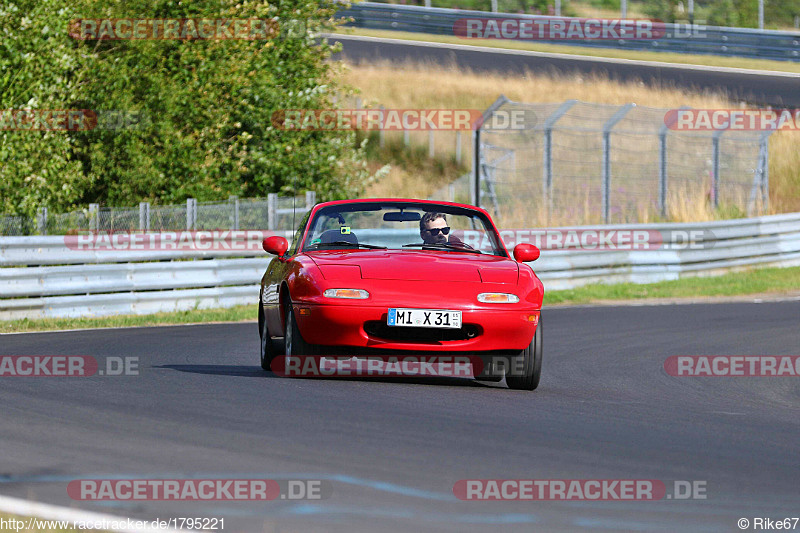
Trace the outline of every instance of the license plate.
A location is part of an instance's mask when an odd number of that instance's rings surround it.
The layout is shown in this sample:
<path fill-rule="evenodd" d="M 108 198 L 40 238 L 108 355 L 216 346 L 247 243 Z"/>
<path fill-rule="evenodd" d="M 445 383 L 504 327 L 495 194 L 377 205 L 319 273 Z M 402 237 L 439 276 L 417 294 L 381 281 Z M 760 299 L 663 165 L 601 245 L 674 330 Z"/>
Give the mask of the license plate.
<path fill-rule="evenodd" d="M 457 329 L 461 327 L 461 311 L 449 310 L 419 309 L 397 308 L 390 308 L 388 312 L 387 325 L 393 326 L 444 328 Z"/>

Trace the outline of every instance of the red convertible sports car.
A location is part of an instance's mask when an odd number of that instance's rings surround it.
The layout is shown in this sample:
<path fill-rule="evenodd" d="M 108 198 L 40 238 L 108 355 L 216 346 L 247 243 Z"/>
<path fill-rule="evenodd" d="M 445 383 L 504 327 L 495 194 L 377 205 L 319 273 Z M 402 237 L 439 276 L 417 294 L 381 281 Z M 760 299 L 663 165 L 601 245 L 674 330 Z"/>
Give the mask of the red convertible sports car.
<path fill-rule="evenodd" d="M 308 356 L 339 359 L 391 354 L 459 354 L 481 361 L 471 376 L 479 380 L 500 381 L 504 376 L 510 389 L 534 390 L 540 381 L 542 354 L 541 308 L 544 286 L 527 263 L 539 258 L 539 248 L 525 243 L 515 246 L 512 260 L 487 212 L 474 206 L 421 200 L 365 199 L 319 203 L 304 217 L 289 249 L 288 241 L 279 235 L 266 238 L 263 244 L 265 251 L 275 255 L 262 278 L 259 311 L 262 369 L 274 369 L 274 360 Z"/>

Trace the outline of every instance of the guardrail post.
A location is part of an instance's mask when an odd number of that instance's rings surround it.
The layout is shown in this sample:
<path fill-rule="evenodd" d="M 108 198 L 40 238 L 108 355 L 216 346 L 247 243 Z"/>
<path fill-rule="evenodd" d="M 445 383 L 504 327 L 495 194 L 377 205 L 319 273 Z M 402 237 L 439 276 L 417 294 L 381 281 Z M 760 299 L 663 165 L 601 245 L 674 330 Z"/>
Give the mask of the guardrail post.
<path fill-rule="evenodd" d="M 720 139 L 725 130 L 721 129 L 715 131 L 712 137 L 712 181 L 711 188 L 712 204 L 715 209 L 719 206 L 719 197 L 720 169 Z"/>
<path fill-rule="evenodd" d="M 491 0 L 491 11 L 494 13 L 498 12 L 498 1 L 496 0 Z"/>
<path fill-rule="evenodd" d="M 139 228 L 144 231 L 149 231 L 150 227 L 150 206 L 149 202 L 140 202 L 139 207 Z"/>
<path fill-rule="evenodd" d="M 89 203 L 89 214 L 90 230 L 95 232 L 95 233 L 99 232 L 100 221 L 99 220 L 99 203 Z"/>
<path fill-rule="evenodd" d="M 628 112 L 632 108 L 636 105 L 631 103 L 623 106 L 603 125 L 603 138 L 602 187 L 602 208 L 604 223 L 609 224 L 610 200 L 610 183 L 611 179 L 610 158 L 610 135 L 613 128 Z"/>
<path fill-rule="evenodd" d="M 195 199 L 191 198 L 187 198 L 186 205 L 186 229 L 189 230 L 195 229 L 197 216 L 197 204 Z"/>
<path fill-rule="evenodd" d="M 37 211 L 37 230 L 40 235 L 47 235 L 47 229 L 48 207 L 40 207 Z"/>
<path fill-rule="evenodd" d="M 552 208 L 552 181 L 553 177 L 552 154 L 552 131 L 556 122 L 562 117 L 578 102 L 574 99 L 563 102 L 555 112 L 546 119 L 543 126 L 544 134 L 543 165 L 543 202 L 547 211 L 547 218 L 550 219 Z"/>
<path fill-rule="evenodd" d="M 232 209 L 231 220 L 231 226 L 232 230 L 239 230 L 240 221 L 239 220 L 239 198 L 235 195 L 229 196 L 229 201 L 231 204 Z"/>
<path fill-rule="evenodd" d="M 310 191 L 306 191 L 305 196 L 305 205 L 307 211 L 311 210 L 316 203 L 316 192 L 312 190 Z"/>
<path fill-rule="evenodd" d="M 459 129 L 456 133 L 455 159 L 457 163 L 461 163 L 462 159 L 462 133 Z"/>
<path fill-rule="evenodd" d="M 277 193 L 269 193 L 267 198 L 268 216 L 268 225 L 267 229 L 271 231 L 275 230 L 277 223 Z"/>

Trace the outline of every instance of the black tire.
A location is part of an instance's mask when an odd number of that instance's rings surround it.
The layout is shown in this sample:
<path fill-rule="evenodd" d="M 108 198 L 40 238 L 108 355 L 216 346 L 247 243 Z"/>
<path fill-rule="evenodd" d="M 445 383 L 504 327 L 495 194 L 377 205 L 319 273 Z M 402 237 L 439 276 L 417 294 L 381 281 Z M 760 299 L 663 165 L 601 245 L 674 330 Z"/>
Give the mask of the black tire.
<path fill-rule="evenodd" d="M 317 351 L 316 346 L 305 341 L 301 335 L 295 319 L 291 302 L 287 305 L 286 313 L 284 343 L 285 347 L 285 356 L 317 355 Z"/>
<path fill-rule="evenodd" d="M 504 376 L 503 366 L 498 365 L 499 356 L 484 356 L 482 359 L 483 367 L 482 371 L 479 375 L 475 376 L 475 381 L 496 382 L 500 382 Z"/>
<path fill-rule="evenodd" d="M 262 316 L 260 336 L 260 360 L 261 368 L 268 371 L 271 370 L 271 364 L 276 355 L 272 340 L 269 333 L 266 318 Z"/>
<path fill-rule="evenodd" d="M 539 320 L 534 337 L 530 345 L 510 360 L 510 368 L 506 368 L 506 382 L 509 389 L 533 391 L 537 388 L 540 380 L 543 349 L 542 336 L 543 336 L 541 314 Z"/>

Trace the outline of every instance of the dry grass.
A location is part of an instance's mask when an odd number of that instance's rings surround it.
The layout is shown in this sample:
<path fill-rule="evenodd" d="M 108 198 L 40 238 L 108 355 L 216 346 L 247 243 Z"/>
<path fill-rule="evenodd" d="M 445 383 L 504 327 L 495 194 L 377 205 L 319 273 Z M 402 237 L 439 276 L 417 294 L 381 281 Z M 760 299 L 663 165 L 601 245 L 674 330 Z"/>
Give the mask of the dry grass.
<path fill-rule="evenodd" d="M 770 177 L 770 212 L 800 212 L 800 131 L 784 131 L 772 135 L 770 139 Z"/>
<path fill-rule="evenodd" d="M 633 102 L 645 106 L 669 108 L 685 105 L 696 107 L 723 107 L 732 105 L 722 94 L 699 94 L 676 88 L 658 89 L 648 87 L 642 82 L 620 84 L 605 77 L 580 75 L 558 76 L 543 72 L 529 72 L 523 76 L 477 73 L 425 63 L 400 65 L 394 64 L 349 65 L 344 75 L 347 83 L 360 89 L 365 102 L 392 108 L 463 108 L 484 110 L 502 94 L 514 101 L 531 103 L 556 102 L 572 99 L 617 105 Z"/>
<path fill-rule="evenodd" d="M 697 93 L 678 88 L 650 88 L 639 82 L 620 83 L 601 76 L 571 75 L 566 76 L 530 72 L 523 76 L 476 73 L 424 63 L 400 65 L 392 64 L 350 65 L 343 72 L 345 82 L 359 90 L 365 104 L 375 106 L 381 104 L 388 108 L 448 108 L 485 110 L 501 93 L 513 101 L 531 103 L 550 103 L 573 99 L 589 102 L 618 105 L 633 102 L 641 106 L 668 108 L 687 106 L 698 108 L 727 108 L 740 106 L 719 93 Z M 800 210 L 800 132 L 777 132 L 770 139 L 770 213 Z M 371 196 L 402 197 L 423 197 L 443 185 L 442 181 L 425 173 L 405 170 L 395 167 L 385 179 L 371 185 L 367 193 Z M 739 214 L 733 209 L 711 210 L 706 193 L 680 190 L 670 192 L 668 219 L 676 221 L 701 221 Z M 436 133 L 436 154 L 454 153 L 454 133 Z M 581 219 L 594 224 L 596 216 L 589 211 L 598 207 L 589 199 L 575 198 L 574 206 L 585 206 Z M 537 220 L 538 224 L 576 223 L 575 215 L 551 213 L 545 220 Z M 462 135 L 462 161 L 469 168 L 472 155 L 469 135 Z M 642 222 L 660 220 L 660 213 L 653 209 L 640 209 L 637 220 Z M 427 145 L 427 136 L 412 138 L 412 145 Z"/>

